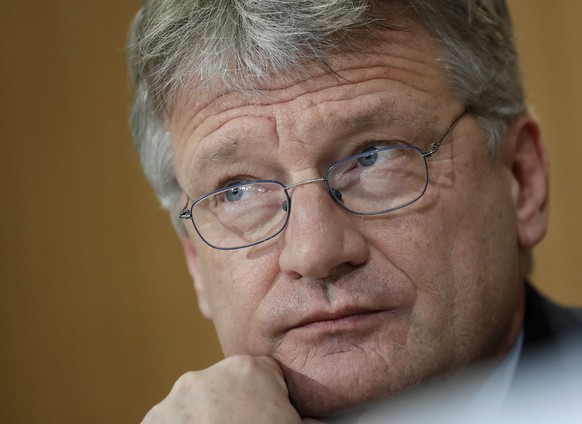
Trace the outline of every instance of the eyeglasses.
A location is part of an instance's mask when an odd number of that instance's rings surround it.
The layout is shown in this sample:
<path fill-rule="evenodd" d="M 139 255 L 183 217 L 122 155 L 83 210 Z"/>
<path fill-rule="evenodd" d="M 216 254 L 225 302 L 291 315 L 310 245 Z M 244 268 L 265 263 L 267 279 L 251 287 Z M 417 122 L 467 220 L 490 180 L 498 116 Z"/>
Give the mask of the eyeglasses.
<path fill-rule="evenodd" d="M 276 180 L 260 180 L 238 183 L 211 192 L 195 200 L 189 208 L 185 206 L 179 214 L 179 219 L 189 219 L 204 242 L 215 249 L 232 250 L 253 246 L 274 238 L 283 231 L 289 219 L 291 211 L 291 191 L 302 185 L 319 182 L 324 183 L 331 198 L 342 208 L 356 215 L 380 215 L 406 207 L 422 197 L 428 186 L 428 168 L 426 160 L 436 153 L 445 138 L 468 112 L 466 108 L 452 123 L 442 136 L 425 151 L 410 145 L 395 145 L 368 148 L 361 153 L 344 159 L 330 166 L 323 177 L 300 182 L 287 186 Z"/>

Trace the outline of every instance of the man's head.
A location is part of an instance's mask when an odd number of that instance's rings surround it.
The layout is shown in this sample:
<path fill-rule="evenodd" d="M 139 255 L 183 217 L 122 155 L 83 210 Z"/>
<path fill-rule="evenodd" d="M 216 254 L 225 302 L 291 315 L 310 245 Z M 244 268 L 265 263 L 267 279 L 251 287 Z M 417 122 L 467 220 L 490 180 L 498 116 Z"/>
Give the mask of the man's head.
<path fill-rule="evenodd" d="M 189 224 L 181 229 L 184 248 L 203 313 L 214 321 L 224 353 L 274 356 L 284 369 L 291 395 L 301 413 L 312 415 L 329 414 L 398 392 L 431 377 L 487 357 L 502 355 L 513 343 L 521 325 L 523 280 L 519 253 L 534 246 L 545 233 L 547 206 L 547 165 L 536 121 L 526 111 L 506 7 L 501 1 L 457 1 L 437 6 L 434 1 L 293 1 L 240 1 L 200 2 L 148 1 L 135 21 L 130 59 L 136 87 L 132 125 L 146 172 L 164 203 L 174 210 L 228 184 L 274 179 L 286 186 L 321 178 L 333 164 L 376 147 L 405 146 L 425 155 L 429 186 L 420 198 L 406 207 L 380 215 L 356 215 L 341 207 L 342 200 L 324 180 L 303 184 L 289 190 L 290 201 L 280 202 L 288 220 L 283 232 L 255 246 L 225 251 L 210 247 Z M 243 231 L 250 217 L 226 225 L 232 232 Z M 373 162 L 349 161 L 355 167 L 377 165 Z M 381 157 L 396 164 L 400 157 Z M 240 200 L 231 196 L 226 208 Z M 438 151 L 428 155 L 439 139 Z"/>

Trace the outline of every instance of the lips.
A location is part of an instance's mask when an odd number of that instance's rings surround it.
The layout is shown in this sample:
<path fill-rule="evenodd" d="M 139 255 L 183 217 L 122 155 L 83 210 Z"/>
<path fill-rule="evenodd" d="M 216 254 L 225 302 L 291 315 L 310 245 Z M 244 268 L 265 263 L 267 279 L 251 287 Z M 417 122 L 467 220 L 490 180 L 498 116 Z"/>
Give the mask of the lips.
<path fill-rule="evenodd" d="M 329 329 L 356 326 L 365 322 L 366 321 L 377 318 L 377 315 L 381 313 L 387 312 L 387 310 L 381 310 L 369 308 L 352 308 L 344 308 L 340 310 L 332 311 L 326 311 L 313 313 L 302 319 L 290 329 L 328 328 Z"/>

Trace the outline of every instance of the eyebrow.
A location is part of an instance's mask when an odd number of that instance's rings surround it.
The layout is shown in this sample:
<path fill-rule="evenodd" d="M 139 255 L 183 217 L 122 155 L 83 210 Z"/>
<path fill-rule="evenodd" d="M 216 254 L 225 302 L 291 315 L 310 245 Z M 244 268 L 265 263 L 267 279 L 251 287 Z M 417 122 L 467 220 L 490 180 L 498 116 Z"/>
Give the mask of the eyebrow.
<path fill-rule="evenodd" d="M 371 124 L 381 123 L 386 124 L 391 124 L 395 122 L 415 123 L 417 120 L 411 115 L 389 107 L 384 107 L 376 106 L 355 117 L 343 118 L 345 117 L 330 117 L 318 123 L 314 127 L 321 131 L 349 129 L 358 130 L 364 130 Z M 205 152 L 196 155 L 198 172 L 202 173 L 212 165 L 218 162 L 224 162 L 235 157 L 242 147 L 241 144 L 245 145 L 245 138 L 239 138 L 235 136 L 227 136 L 222 139 L 215 142 L 213 145 L 219 144 L 221 146 L 216 149 L 204 149 Z"/>
<path fill-rule="evenodd" d="M 333 117 L 325 119 L 319 126 L 325 129 L 349 128 L 358 129 L 365 129 L 369 124 L 378 123 L 389 124 L 396 121 L 402 121 L 404 117 L 409 116 L 388 108 L 378 106 L 366 111 L 358 116 L 346 118 L 340 117 Z"/>
<path fill-rule="evenodd" d="M 218 149 L 211 151 L 206 154 L 198 155 L 197 157 L 202 160 L 210 162 L 214 162 L 222 160 L 231 158 L 235 156 L 238 149 L 239 139 L 232 136 L 227 136 L 224 140 L 220 140 L 215 143 L 220 143 L 220 147 Z"/>

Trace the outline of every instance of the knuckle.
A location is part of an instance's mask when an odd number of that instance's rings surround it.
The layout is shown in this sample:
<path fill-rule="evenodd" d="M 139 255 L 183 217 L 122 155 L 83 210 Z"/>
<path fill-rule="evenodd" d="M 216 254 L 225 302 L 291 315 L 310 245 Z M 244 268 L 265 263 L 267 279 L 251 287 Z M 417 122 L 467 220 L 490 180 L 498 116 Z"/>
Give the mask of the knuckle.
<path fill-rule="evenodd" d="M 283 374 L 278 364 L 273 358 L 267 357 L 259 357 L 247 355 L 228 357 L 225 361 L 226 368 L 231 375 L 236 375 L 240 378 L 245 379 L 251 378 L 255 381 L 261 381 L 264 383 L 272 384 L 273 381 L 278 382 L 282 380 Z"/>
<path fill-rule="evenodd" d="M 198 378 L 199 372 L 191 371 L 184 374 L 177 379 L 172 389 L 172 392 L 178 394 L 183 394 L 190 391 L 194 386 Z"/>

